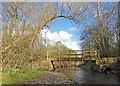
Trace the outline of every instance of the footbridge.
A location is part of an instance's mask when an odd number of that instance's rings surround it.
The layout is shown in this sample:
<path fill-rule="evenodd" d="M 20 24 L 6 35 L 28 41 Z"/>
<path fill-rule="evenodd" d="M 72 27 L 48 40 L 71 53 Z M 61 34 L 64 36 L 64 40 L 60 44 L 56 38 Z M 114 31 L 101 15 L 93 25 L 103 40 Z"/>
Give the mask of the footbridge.
<path fill-rule="evenodd" d="M 115 57 L 114 59 L 114 57 L 100 58 L 97 51 L 93 51 L 79 50 L 48 50 L 47 52 L 47 56 L 46 60 L 48 61 L 50 65 L 50 69 L 54 69 L 53 70 L 56 68 L 61 67 L 65 67 L 78 66 L 82 64 L 83 64 L 88 61 L 92 61 L 95 62 L 96 65 L 101 65 L 105 64 L 103 65 L 108 65 L 108 64 L 116 62 L 119 58 Z"/>

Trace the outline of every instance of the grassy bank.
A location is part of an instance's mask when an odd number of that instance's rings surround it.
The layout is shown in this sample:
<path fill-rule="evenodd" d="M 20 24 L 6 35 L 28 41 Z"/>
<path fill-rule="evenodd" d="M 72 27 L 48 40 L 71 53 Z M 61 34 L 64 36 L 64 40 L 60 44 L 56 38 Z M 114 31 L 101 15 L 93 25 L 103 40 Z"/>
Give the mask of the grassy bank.
<path fill-rule="evenodd" d="M 31 70 L 19 70 L 15 69 L 12 69 L 2 72 L 2 84 L 14 84 L 19 83 L 27 79 L 33 78 L 39 76 L 41 76 L 43 73 L 43 71 L 41 71 L 33 70 L 35 71 Z"/>

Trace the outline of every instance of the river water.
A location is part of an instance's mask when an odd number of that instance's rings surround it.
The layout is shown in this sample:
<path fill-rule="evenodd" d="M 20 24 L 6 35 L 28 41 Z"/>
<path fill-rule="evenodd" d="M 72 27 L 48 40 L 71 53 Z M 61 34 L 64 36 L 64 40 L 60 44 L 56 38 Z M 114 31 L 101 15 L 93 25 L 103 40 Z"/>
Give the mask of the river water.
<path fill-rule="evenodd" d="M 77 68 L 67 67 L 65 68 L 61 68 L 56 71 L 59 71 L 63 73 L 69 78 L 73 81 L 78 85 L 87 84 L 120 84 L 119 77 L 118 75 L 112 74 L 108 74 L 96 72 L 91 71 L 93 70 L 81 68 L 80 67 L 76 69 Z"/>

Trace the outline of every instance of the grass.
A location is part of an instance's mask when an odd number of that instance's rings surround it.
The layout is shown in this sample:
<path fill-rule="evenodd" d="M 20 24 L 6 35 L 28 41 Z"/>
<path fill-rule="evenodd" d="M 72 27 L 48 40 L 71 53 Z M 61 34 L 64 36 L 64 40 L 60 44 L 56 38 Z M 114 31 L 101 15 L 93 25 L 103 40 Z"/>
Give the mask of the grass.
<path fill-rule="evenodd" d="M 0 70 L 0 86 L 2 83 L 2 72 Z"/>
<path fill-rule="evenodd" d="M 39 71 L 27 70 L 20 70 L 22 71 L 14 70 L 8 70 L 3 72 L 2 73 L 2 84 L 13 84 L 20 83 L 25 80 L 28 79 L 40 76 L 43 74 L 43 71 Z"/>

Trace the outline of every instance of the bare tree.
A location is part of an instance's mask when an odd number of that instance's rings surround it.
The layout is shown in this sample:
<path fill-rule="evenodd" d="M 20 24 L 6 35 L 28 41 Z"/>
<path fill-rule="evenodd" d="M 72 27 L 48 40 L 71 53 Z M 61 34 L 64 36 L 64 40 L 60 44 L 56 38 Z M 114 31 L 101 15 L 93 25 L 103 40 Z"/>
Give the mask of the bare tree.
<path fill-rule="evenodd" d="M 28 37 L 24 37 L 20 38 L 21 36 L 19 37 L 21 30 L 22 32 L 22 33 L 26 31 L 25 28 L 25 26 L 27 23 L 34 24 L 34 32 L 30 33 L 31 36 L 32 34 L 31 43 L 32 45 L 34 41 L 34 39 L 37 37 L 34 35 L 38 34 L 38 33 L 43 27 L 48 26 L 47 24 L 53 20 L 57 18 L 58 18 L 62 17 L 67 18 L 71 21 L 77 24 L 80 22 L 80 17 L 85 10 L 85 9 L 84 8 L 85 4 L 83 3 L 20 3 L 16 2 L 12 3 L 13 2 L 9 3 L 11 2 L 7 3 L 3 3 L 3 10 L 5 9 L 7 10 L 4 10 L 8 12 L 3 12 L 4 19 L 3 20 L 11 22 L 6 24 L 9 25 L 10 25 L 10 32 L 9 30 L 10 34 L 12 34 L 14 30 L 16 34 L 16 40 L 11 43 L 11 45 L 6 46 L 1 52 L 9 48 L 14 44 L 18 43 L 22 40 L 28 39 Z M 81 9 L 83 8 L 84 10 L 80 11 L 78 10 Z M 14 28 L 15 30 L 12 29 Z M 7 15 L 7 19 L 6 17 Z"/>
<path fill-rule="evenodd" d="M 3 25 L 4 27 L 3 31 L 2 48 L 0 51 L 1 52 L 3 53 L 3 63 L 7 65 L 8 64 L 10 65 L 9 61 L 10 59 L 14 61 L 15 63 L 15 65 L 12 67 L 16 67 L 16 63 L 17 65 L 18 63 L 18 61 L 26 61 L 26 63 L 32 62 L 30 61 L 32 60 L 33 62 L 33 51 L 32 49 L 36 46 L 35 44 L 39 37 L 38 35 L 40 31 L 41 30 L 46 27 L 50 27 L 49 26 L 54 19 L 63 17 L 68 19 L 77 25 L 81 22 L 84 15 L 83 15 L 87 8 L 86 7 L 86 3 L 60 3 L 56 2 L 52 3 L 44 2 L 37 3 L 31 2 L 3 2 L 2 5 L 2 10 L 3 10 L 2 15 Z M 31 66 L 31 65 L 32 64 L 28 65 Z M 8 60 L 7 58 L 8 56 Z M 16 58 L 16 62 L 15 60 Z"/>
<path fill-rule="evenodd" d="M 116 21 L 117 13 L 116 14 L 117 10 L 117 3 L 112 3 L 112 5 L 111 5 L 108 3 L 102 3 L 96 2 L 98 3 L 90 3 L 92 4 L 92 8 L 90 8 L 95 10 L 89 13 L 89 14 L 93 15 L 88 17 L 93 18 L 94 21 L 92 21 L 94 22 L 86 26 L 87 27 L 84 32 L 82 36 L 82 40 L 85 42 L 82 44 L 90 44 L 88 45 L 87 46 L 91 47 L 96 50 L 99 51 L 100 57 L 106 57 L 111 56 L 111 40 L 110 42 L 111 36 L 111 32 L 114 28 L 115 24 L 114 22 Z M 109 9 L 111 10 L 108 10 Z M 93 16 L 95 17 L 92 17 Z"/>

